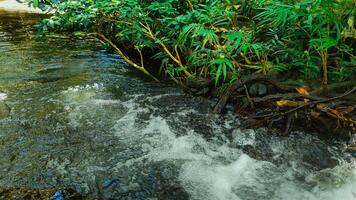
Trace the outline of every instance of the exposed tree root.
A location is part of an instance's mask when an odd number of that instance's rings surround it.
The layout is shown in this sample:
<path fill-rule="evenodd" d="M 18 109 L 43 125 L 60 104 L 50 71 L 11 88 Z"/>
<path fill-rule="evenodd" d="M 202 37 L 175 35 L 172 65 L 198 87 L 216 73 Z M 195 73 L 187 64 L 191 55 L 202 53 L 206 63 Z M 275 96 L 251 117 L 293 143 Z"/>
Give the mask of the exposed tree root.
<path fill-rule="evenodd" d="M 222 112 L 226 105 L 231 95 L 237 90 L 244 87 L 244 85 L 254 82 L 265 82 L 274 86 L 275 86 L 278 90 L 286 92 L 295 90 L 293 88 L 278 82 L 270 78 L 263 76 L 250 76 L 252 77 L 243 78 L 239 80 L 226 89 L 225 93 L 222 95 L 218 102 L 215 106 L 213 110 L 214 113 L 222 113 Z"/>
<path fill-rule="evenodd" d="M 310 130 L 316 131 L 322 134 L 328 133 L 344 133 L 350 135 L 356 132 L 356 99 L 348 98 L 356 93 L 356 86 L 340 95 L 328 98 L 317 95 L 311 91 L 309 92 L 303 88 L 296 88 L 290 87 L 269 78 L 253 76 L 248 78 L 242 79 L 229 87 L 225 91 L 221 96 L 214 108 L 213 112 L 218 113 L 222 113 L 227 103 L 230 102 L 236 106 L 236 111 L 240 114 L 243 119 L 242 123 L 242 128 L 251 128 L 263 126 L 279 129 L 283 136 L 288 135 L 291 130 L 300 127 Z M 257 83 L 261 82 L 273 89 L 263 96 L 255 96 L 251 97 L 246 93 L 247 87 Z M 246 105 L 254 105 L 253 107 Z"/>

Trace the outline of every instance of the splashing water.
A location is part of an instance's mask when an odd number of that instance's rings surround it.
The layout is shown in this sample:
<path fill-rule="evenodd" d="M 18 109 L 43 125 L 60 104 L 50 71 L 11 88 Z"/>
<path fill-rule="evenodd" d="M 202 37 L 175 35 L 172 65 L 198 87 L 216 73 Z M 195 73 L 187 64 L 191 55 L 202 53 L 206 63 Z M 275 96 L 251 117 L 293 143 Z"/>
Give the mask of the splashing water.
<path fill-rule="evenodd" d="M 6 99 L 7 95 L 4 93 L 0 93 L 0 101 L 2 101 Z"/>

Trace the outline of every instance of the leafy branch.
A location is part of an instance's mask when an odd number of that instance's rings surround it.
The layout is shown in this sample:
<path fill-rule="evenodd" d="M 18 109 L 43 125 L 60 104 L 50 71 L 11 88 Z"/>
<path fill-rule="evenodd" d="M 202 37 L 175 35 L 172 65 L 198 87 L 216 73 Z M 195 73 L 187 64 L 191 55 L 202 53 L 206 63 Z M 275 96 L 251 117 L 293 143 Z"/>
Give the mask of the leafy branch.
<path fill-rule="evenodd" d="M 124 59 L 128 64 L 141 71 L 145 74 L 152 78 L 153 80 L 157 81 L 159 80 L 146 70 L 143 64 L 143 58 L 140 50 L 137 49 L 139 52 L 141 60 L 141 65 L 136 64 L 134 61 L 133 61 L 120 50 L 117 45 L 115 45 L 112 41 L 102 34 L 100 33 L 95 33 L 94 35 L 98 36 L 97 37 L 101 42 L 109 44 L 120 56 L 120 57 Z"/>

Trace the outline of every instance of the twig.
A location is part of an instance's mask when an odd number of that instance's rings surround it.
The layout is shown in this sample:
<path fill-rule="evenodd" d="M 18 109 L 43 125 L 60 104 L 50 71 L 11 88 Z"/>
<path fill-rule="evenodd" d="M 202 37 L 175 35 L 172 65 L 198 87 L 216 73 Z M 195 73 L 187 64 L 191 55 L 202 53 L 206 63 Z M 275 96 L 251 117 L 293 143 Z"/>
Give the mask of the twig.
<path fill-rule="evenodd" d="M 255 106 L 251 98 L 248 90 L 246 86 L 247 85 L 244 85 L 244 89 L 245 89 L 246 96 L 252 109 L 255 109 Z"/>
<path fill-rule="evenodd" d="M 295 108 L 285 112 L 281 114 L 278 114 L 283 116 L 288 114 L 299 110 L 305 107 L 311 106 L 317 104 L 321 103 L 325 103 L 331 101 L 339 99 L 349 95 L 356 91 L 356 87 L 354 87 L 354 88 L 350 90 L 339 96 L 327 99 L 320 100 L 308 103 Z"/>
<path fill-rule="evenodd" d="M 282 113 L 276 114 L 270 113 L 265 115 L 259 116 L 254 116 L 250 118 L 254 120 L 259 119 L 262 119 L 258 121 L 253 124 L 250 124 L 246 126 L 243 127 L 247 128 L 245 127 L 250 127 L 257 124 L 261 124 L 263 122 L 270 120 L 272 120 L 277 117 L 283 117 L 283 116 L 292 114 L 292 113 L 297 111 L 306 107 L 316 105 L 314 104 L 324 103 L 335 100 L 343 98 L 351 94 L 356 91 L 356 87 L 354 87 L 354 88 L 350 90 L 339 96 L 331 98 L 314 101 L 297 107 Z M 263 119 L 260 118 L 265 118 Z"/>
<path fill-rule="evenodd" d="M 183 71 L 186 76 L 190 76 L 192 75 L 182 63 L 179 56 L 177 48 L 175 48 L 175 49 L 177 56 L 174 56 L 168 48 L 163 42 L 158 40 L 152 31 L 149 25 L 147 23 L 146 25 L 141 22 L 139 22 L 141 26 L 145 29 L 144 33 L 150 38 L 154 41 L 158 43 L 166 54 L 180 67 L 181 67 Z"/>
<path fill-rule="evenodd" d="M 194 10 L 194 6 L 190 0 L 187 0 L 187 1 L 189 5 L 191 10 Z"/>
<path fill-rule="evenodd" d="M 300 98 L 304 98 L 312 100 L 317 100 L 315 101 L 321 100 L 325 100 L 326 98 L 316 96 L 312 95 L 305 96 L 297 93 L 286 93 L 284 94 L 275 94 L 269 95 L 262 97 L 258 97 L 252 98 L 252 101 L 256 103 L 259 103 L 275 99 L 291 99 Z"/>
<path fill-rule="evenodd" d="M 144 68 L 144 62 L 142 53 L 141 48 L 140 50 L 137 46 L 136 49 L 139 53 L 140 58 L 141 62 L 141 67 Z"/>

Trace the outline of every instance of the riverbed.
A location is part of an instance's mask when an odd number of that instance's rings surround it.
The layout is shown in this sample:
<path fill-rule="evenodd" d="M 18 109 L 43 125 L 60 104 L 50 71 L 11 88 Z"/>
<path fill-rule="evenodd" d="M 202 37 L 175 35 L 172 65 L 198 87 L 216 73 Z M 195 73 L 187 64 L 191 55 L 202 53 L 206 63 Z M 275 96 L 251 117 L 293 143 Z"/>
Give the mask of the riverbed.
<path fill-rule="evenodd" d="M 42 15 L 1 12 L 0 17 L 0 103 L 3 114 L 0 119 L 0 187 L 55 188 L 72 188 L 80 193 L 101 199 L 182 199 L 205 200 L 340 200 L 356 200 L 356 164 L 352 155 L 344 152 L 345 146 L 342 142 L 333 144 L 326 144 L 311 133 L 293 132 L 289 137 L 280 137 L 272 130 L 265 129 L 249 130 L 239 130 L 239 118 L 230 112 L 222 116 L 211 114 L 211 108 L 214 104 L 213 100 L 187 95 L 174 85 L 153 82 L 127 67 L 121 58 L 91 40 L 75 39 L 55 34 L 44 38 L 37 37 L 33 25 Z"/>

